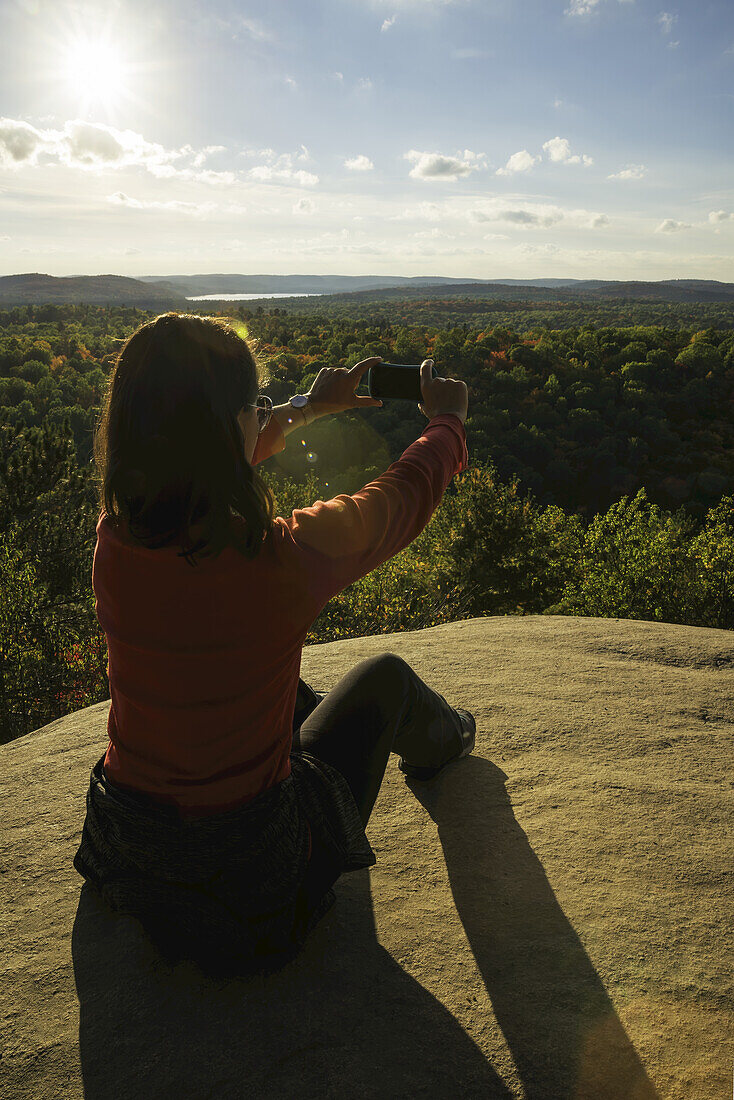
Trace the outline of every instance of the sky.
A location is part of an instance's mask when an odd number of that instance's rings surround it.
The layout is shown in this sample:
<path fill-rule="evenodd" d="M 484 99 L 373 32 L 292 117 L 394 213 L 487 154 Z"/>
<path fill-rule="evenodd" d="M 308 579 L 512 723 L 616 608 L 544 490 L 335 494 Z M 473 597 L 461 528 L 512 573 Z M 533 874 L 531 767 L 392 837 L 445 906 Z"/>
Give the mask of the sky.
<path fill-rule="evenodd" d="M 0 273 L 160 275 L 214 273 L 436 275 L 466 278 L 734 279 L 734 4 L 729 0 L 225 0 L 105 0 L 0 0 Z"/>

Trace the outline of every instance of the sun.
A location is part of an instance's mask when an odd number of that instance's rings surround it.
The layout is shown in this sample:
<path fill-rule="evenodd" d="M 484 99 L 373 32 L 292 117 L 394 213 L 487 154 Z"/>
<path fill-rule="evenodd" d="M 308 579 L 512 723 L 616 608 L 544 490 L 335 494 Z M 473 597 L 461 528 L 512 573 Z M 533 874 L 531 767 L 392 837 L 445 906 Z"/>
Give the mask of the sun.
<path fill-rule="evenodd" d="M 77 97 L 84 111 L 98 106 L 113 108 L 125 91 L 126 63 L 118 48 L 107 40 L 80 37 L 69 43 L 65 53 L 64 73 L 71 90 Z"/>

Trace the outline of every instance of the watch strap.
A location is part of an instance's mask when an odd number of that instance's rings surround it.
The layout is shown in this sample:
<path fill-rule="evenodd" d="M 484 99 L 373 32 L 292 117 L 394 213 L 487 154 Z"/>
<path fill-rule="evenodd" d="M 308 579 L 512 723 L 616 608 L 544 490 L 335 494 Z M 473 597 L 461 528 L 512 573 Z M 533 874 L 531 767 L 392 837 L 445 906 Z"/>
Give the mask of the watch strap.
<path fill-rule="evenodd" d="M 316 415 L 309 398 L 303 405 L 294 405 L 292 406 L 303 414 L 305 425 L 307 426 L 316 419 Z M 292 401 L 289 402 L 293 405 Z"/>

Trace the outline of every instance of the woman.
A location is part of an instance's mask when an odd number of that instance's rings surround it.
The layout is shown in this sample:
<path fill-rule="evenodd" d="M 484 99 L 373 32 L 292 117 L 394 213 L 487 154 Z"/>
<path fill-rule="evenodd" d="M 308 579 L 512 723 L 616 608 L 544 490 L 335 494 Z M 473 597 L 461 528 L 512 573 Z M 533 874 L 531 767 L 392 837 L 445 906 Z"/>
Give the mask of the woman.
<path fill-rule="evenodd" d="M 425 431 L 384 474 L 358 491 L 275 518 L 272 495 L 253 467 L 285 447 L 285 435 L 326 414 L 383 403 L 355 392 L 365 371 L 379 359 L 319 372 L 303 409 L 259 395 L 259 368 L 248 340 L 222 319 L 168 312 L 142 325 L 124 342 L 110 379 L 95 440 L 95 457 L 102 481 L 92 578 L 97 616 L 107 638 L 110 696 L 107 750 L 91 770 L 85 822 L 74 865 L 114 909 L 137 916 L 168 958 L 187 956 L 223 972 L 271 970 L 293 956 L 336 897 L 331 888 L 339 875 L 377 862 L 364 831 L 391 751 L 399 754 L 402 771 L 415 778 L 429 778 L 474 746 L 474 719 L 430 689 L 400 657 L 389 653 L 360 662 L 326 695 L 314 692 L 299 676 L 303 643 L 310 627 L 330 598 L 406 547 L 426 526 L 454 474 L 466 468 L 467 387 L 460 381 L 430 378 L 430 360 L 420 368 Z"/>

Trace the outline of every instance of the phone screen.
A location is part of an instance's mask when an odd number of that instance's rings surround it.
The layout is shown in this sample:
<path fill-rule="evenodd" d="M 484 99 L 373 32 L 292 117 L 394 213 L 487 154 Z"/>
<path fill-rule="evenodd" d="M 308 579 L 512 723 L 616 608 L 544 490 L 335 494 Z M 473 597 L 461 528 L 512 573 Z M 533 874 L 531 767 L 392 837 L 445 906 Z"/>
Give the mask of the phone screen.
<path fill-rule="evenodd" d="M 382 362 L 370 368 L 367 374 L 367 383 L 369 395 L 381 399 L 404 399 L 419 402 L 423 399 L 420 384 L 420 364 L 411 364 L 407 365 Z M 436 377 L 437 371 L 434 363 L 431 368 L 431 377 Z"/>

